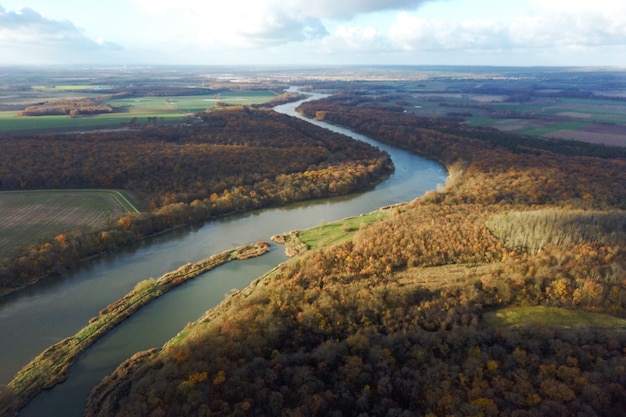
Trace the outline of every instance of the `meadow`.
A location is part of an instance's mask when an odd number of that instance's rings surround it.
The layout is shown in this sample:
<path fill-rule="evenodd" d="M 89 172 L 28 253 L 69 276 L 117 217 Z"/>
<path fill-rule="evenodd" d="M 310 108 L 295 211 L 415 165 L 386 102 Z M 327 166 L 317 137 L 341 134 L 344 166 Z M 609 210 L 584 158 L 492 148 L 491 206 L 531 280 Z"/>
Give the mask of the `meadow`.
<path fill-rule="evenodd" d="M 326 224 L 322 224 L 316 227 L 297 232 L 297 237 L 310 249 L 318 249 L 330 246 L 352 239 L 355 233 L 361 228 L 376 222 L 383 218 L 387 217 L 388 213 L 384 211 L 376 211 L 354 217 L 350 217 L 339 221 Z"/>
<path fill-rule="evenodd" d="M 71 230 L 103 226 L 111 219 L 116 219 L 128 212 L 139 212 L 138 207 L 131 201 L 131 197 L 125 193 L 113 190 L 49 190 L 45 191 L 20 191 L 0 192 L 0 210 L 3 214 L 0 218 L 0 258 L 7 256 L 17 247 L 23 247 L 39 243 L 43 239 L 53 237 Z"/>

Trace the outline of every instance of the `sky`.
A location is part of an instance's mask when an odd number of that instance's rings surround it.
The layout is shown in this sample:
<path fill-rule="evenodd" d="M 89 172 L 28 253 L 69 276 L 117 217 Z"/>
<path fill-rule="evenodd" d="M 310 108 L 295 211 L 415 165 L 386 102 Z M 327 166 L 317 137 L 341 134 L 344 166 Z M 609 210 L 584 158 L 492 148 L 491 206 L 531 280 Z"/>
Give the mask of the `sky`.
<path fill-rule="evenodd" d="M 502 66 L 609 66 L 626 67 L 626 0 L 276 0 L 0 0 L 0 65 L 84 64 L 89 65 L 479 65 Z"/>

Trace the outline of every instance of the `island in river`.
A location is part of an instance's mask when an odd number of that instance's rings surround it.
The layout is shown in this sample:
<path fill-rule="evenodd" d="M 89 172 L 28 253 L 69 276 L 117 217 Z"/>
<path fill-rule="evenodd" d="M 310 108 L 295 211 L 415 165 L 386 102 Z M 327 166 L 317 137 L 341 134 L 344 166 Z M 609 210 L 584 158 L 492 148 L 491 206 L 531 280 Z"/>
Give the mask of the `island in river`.
<path fill-rule="evenodd" d="M 108 332 L 143 306 L 185 282 L 225 263 L 234 260 L 243 260 L 262 255 L 269 251 L 270 245 L 264 242 L 258 242 L 213 255 L 199 262 L 185 265 L 156 279 L 152 278 L 139 282 L 132 291 L 100 311 L 99 315 L 90 320 L 88 325 L 79 331 L 76 335 L 67 338 L 53 345 L 40 354 L 22 369 L 6 387 L 11 391 L 5 394 L 5 400 L 0 405 L 0 412 L 4 415 L 12 414 L 24 406 L 35 396 L 44 389 L 50 388 L 66 379 L 72 365 L 77 357 Z"/>

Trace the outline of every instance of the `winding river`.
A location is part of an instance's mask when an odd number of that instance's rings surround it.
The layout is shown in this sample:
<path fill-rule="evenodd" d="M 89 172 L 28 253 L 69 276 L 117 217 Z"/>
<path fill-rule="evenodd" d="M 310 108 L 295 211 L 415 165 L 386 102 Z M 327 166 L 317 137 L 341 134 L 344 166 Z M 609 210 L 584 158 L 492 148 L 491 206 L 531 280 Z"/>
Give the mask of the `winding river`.
<path fill-rule="evenodd" d="M 444 182 L 447 174 L 440 164 L 380 143 L 346 129 L 321 122 L 304 119 L 317 125 L 372 144 L 388 152 L 394 161 L 396 171 L 391 177 L 371 190 L 347 196 L 311 201 L 235 215 L 179 230 L 144 241 L 121 253 L 98 258 L 82 265 L 64 276 L 0 298 L 0 383 L 7 383 L 18 370 L 48 346 L 75 333 L 103 308 L 132 289 L 138 281 L 151 277 L 157 277 L 188 262 L 195 262 L 227 249 L 261 240 L 268 241 L 270 236 L 281 232 L 305 228 L 374 210 L 383 206 L 414 199 Z M 272 245 L 272 250 L 262 257 L 228 263 L 181 286 L 143 308 L 104 337 L 79 358 L 65 382 L 43 392 L 20 412 L 20 417 L 37 417 L 52 416 L 81 417 L 90 388 L 113 371 L 117 365 L 139 351 L 161 346 L 188 323 L 197 319 L 207 310 L 218 304 L 233 289 L 241 289 L 276 265 L 286 260 L 282 247 Z M 294 111 L 300 102 L 276 106 L 275 111 L 302 118 Z M 324 95 L 312 94 L 307 100 L 320 99 Z"/>

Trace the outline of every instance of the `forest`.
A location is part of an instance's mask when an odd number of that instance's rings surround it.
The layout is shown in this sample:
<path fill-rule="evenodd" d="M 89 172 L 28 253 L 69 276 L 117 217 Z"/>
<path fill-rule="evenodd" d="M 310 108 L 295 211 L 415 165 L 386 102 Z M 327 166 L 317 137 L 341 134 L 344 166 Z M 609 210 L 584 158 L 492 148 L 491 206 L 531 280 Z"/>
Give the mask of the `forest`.
<path fill-rule="evenodd" d="M 101 228 L 68 231 L 26 248 L 17 248 L 13 254 L 0 261 L 0 288 L 19 288 L 38 278 L 53 273 L 61 273 L 89 256 L 119 248 L 143 237 L 181 226 L 236 212 L 328 196 L 344 194 L 372 186 L 393 173 L 393 165 L 388 155 L 368 145 L 268 110 L 239 106 L 200 113 L 189 123 L 110 132 L 60 133 L 41 133 L 0 138 L 0 190 L 63 189 L 122 189 L 132 192 L 147 209 L 141 213 L 129 213 Z"/>
<path fill-rule="evenodd" d="M 101 103 L 89 98 L 71 100 L 67 99 L 63 100 L 55 100 L 47 101 L 43 103 L 26 107 L 19 115 L 23 117 L 33 116 L 56 115 L 67 115 L 71 117 L 77 117 L 81 115 L 90 115 L 106 113 L 110 113 L 114 110 L 111 106 Z"/>
<path fill-rule="evenodd" d="M 437 159 L 446 165 L 451 176 L 445 187 L 391 210 L 391 215 L 374 224 L 361 227 L 352 240 L 299 255 L 191 323 L 162 348 L 136 354 L 92 390 L 86 416 L 343 416 L 621 416 L 626 414 L 626 334 L 622 328 L 548 326 L 520 322 L 515 326 L 495 326 L 484 323 L 484 315 L 511 306 L 545 306 L 604 314 L 608 317 L 626 318 L 626 157 L 617 149 L 527 138 L 408 114 L 357 95 L 348 93 L 301 105 L 302 113 L 348 127 L 374 138 Z"/>

